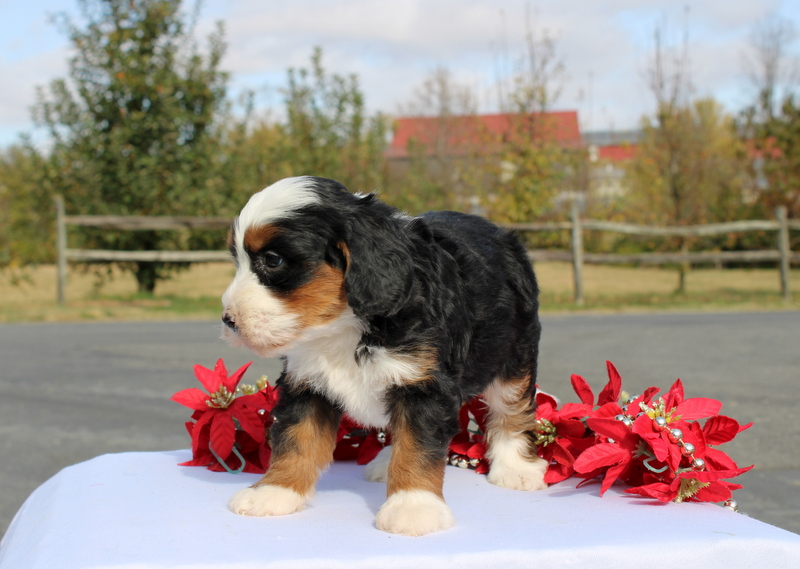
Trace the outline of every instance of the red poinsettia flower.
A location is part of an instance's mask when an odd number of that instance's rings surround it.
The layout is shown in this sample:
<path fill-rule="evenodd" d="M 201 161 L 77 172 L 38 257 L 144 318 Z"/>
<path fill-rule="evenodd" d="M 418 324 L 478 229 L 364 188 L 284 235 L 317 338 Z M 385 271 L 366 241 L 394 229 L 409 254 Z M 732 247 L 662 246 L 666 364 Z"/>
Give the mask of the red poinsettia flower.
<path fill-rule="evenodd" d="M 584 420 L 592 413 L 590 404 L 565 403 L 559 411 L 557 401 L 547 393 L 539 392 L 536 397 L 537 407 L 536 413 L 537 423 L 541 428 L 537 431 L 537 454 L 550 464 L 545 475 L 545 482 L 550 484 L 559 482 L 573 475 L 575 458 L 595 442 L 588 434 Z"/>
<path fill-rule="evenodd" d="M 236 397 L 236 389 L 241 378 L 252 362 L 246 364 L 229 376 L 222 359 L 219 359 L 213 371 L 199 365 L 194 366 L 195 375 L 207 392 L 194 388 L 185 389 L 173 395 L 171 399 L 194 410 L 193 421 L 186 424 L 192 439 L 193 460 L 182 464 L 193 466 L 217 466 L 219 462 L 249 471 L 256 471 L 267 466 L 263 464 L 264 454 L 260 448 L 266 437 L 266 423 L 269 419 L 262 419 L 262 415 L 267 415 L 275 401 L 275 395 L 269 385 L 265 391 Z M 249 462 L 241 453 L 240 448 L 246 450 L 250 456 Z M 256 446 L 249 444 L 248 436 Z"/>
<path fill-rule="evenodd" d="M 587 420 L 588 427 L 598 435 L 597 441 L 580 455 L 575 462 L 574 470 L 588 480 L 603 473 L 603 479 L 600 492 L 601 497 L 617 479 L 625 480 L 629 478 L 630 470 L 636 466 L 636 460 L 640 455 L 640 437 L 631 428 L 621 421 L 599 417 L 594 417 Z"/>
<path fill-rule="evenodd" d="M 655 482 L 637 487 L 626 489 L 626 493 L 635 494 L 656 499 L 663 502 L 675 501 L 679 502 L 686 501 L 723 502 L 730 499 L 732 495 L 732 490 L 741 489 L 741 485 L 728 482 L 722 479 L 732 478 L 751 470 L 753 466 L 722 471 L 686 470 L 677 473 L 671 483 Z"/>
<path fill-rule="evenodd" d="M 484 434 L 486 430 L 488 407 L 483 399 L 479 396 L 465 403 L 459 411 L 459 424 L 461 428 L 458 434 L 453 437 L 449 446 L 449 453 L 475 461 L 475 469 L 477 473 L 484 474 L 489 472 L 489 463 L 485 456 L 487 449 Z"/>
<path fill-rule="evenodd" d="M 384 447 L 391 443 L 391 436 L 387 433 L 382 433 L 376 429 L 367 429 L 347 415 L 343 415 L 337 434 L 337 442 L 333 454 L 334 460 L 355 460 L 360 466 L 372 461 Z"/>

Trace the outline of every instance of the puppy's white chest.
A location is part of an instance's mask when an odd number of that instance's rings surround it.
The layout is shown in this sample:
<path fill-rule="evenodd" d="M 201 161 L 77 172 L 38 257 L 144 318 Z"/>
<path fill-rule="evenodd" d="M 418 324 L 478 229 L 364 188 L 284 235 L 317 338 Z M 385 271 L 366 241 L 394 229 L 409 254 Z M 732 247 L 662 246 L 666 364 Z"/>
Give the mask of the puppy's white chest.
<path fill-rule="evenodd" d="M 361 328 L 354 327 L 349 329 L 337 329 L 336 333 L 322 335 L 298 345 L 287 354 L 287 370 L 294 381 L 307 386 L 341 406 L 348 415 L 364 426 L 384 427 L 388 424 L 385 396 L 388 389 L 415 379 L 419 376 L 419 369 L 414 360 L 403 354 L 397 354 L 383 347 L 372 348 L 362 357 L 356 358 L 356 349 L 361 337 Z"/>

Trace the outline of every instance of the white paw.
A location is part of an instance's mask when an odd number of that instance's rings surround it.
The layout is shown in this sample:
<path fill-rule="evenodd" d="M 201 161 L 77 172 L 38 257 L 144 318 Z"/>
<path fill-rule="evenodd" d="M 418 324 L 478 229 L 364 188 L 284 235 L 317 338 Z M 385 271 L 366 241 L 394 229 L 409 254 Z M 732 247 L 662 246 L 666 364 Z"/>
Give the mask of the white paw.
<path fill-rule="evenodd" d="M 544 481 L 544 477 L 547 467 L 547 462 L 539 457 L 532 461 L 515 456 L 512 460 L 500 461 L 492 461 L 487 478 L 488 482 L 501 487 L 516 490 L 533 491 L 545 489 L 548 485 Z"/>
<path fill-rule="evenodd" d="M 376 519 L 376 527 L 386 532 L 412 536 L 419 536 L 451 528 L 455 525 L 455 520 L 450 509 L 441 498 L 428 491 L 422 490 L 401 490 L 391 495 L 378 512 Z"/>
<path fill-rule="evenodd" d="M 364 478 L 369 481 L 376 482 L 387 482 L 388 478 L 388 471 L 392 448 L 391 445 L 383 448 L 375 458 L 365 466 L 364 473 Z"/>
<path fill-rule="evenodd" d="M 264 485 L 262 486 L 245 488 L 235 493 L 231 498 L 228 504 L 229 509 L 234 513 L 247 516 L 275 516 L 289 514 L 300 510 L 305 506 L 306 498 L 291 489 L 273 485 Z"/>

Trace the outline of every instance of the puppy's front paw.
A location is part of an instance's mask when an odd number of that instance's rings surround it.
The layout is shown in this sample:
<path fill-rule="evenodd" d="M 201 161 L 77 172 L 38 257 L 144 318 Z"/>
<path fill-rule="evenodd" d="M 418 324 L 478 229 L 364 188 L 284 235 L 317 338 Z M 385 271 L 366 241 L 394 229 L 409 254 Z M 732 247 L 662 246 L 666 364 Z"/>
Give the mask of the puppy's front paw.
<path fill-rule="evenodd" d="M 510 460 L 498 460 L 492 462 L 487 477 L 488 482 L 501 487 L 515 490 L 534 491 L 546 489 L 548 485 L 544 481 L 544 477 L 547 467 L 547 461 L 537 458 L 532 461 L 515 457 Z"/>
<path fill-rule="evenodd" d="M 275 516 L 289 514 L 300 510 L 305 506 L 306 498 L 291 489 L 273 485 L 262 485 L 264 486 L 251 487 L 240 490 L 232 496 L 228 504 L 229 509 L 234 513 L 247 516 Z"/>
<path fill-rule="evenodd" d="M 455 521 L 450 509 L 441 498 L 428 491 L 420 490 L 401 490 L 391 495 L 378 512 L 376 519 L 376 527 L 386 532 L 412 536 L 419 536 L 447 529 L 454 526 Z"/>
<path fill-rule="evenodd" d="M 388 471 L 392 450 L 392 446 L 387 446 L 382 449 L 375 458 L 366 465 L 364 471 L 364 478 L 369 481 L 376 482 L 387 482 L 388 478 Z"/>

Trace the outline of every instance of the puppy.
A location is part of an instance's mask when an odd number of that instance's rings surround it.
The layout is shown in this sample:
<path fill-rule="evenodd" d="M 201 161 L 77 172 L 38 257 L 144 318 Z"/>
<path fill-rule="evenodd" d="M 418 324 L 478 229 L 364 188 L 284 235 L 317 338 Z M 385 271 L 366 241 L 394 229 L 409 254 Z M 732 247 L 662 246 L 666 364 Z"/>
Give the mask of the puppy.
<path fill-rule="evenodd" d="M 312 496 L 319 475 L 331 461 L 342 412 L 368 427 L 388 428 L 394 442 L 367 469 L 368 478 L 387 481 L 387 499 L 376 516 L 376 527 L 388 532 L 416 536 L 450 528 L 455 520 L 443 497 L 443 478 L 450 439 L 459 431 L 458 412 L 463 403 L 482 393 L 489 408 L 487 436 L 491 483 L 516 490 L 544 489 L 545 461 L 537 457 L 532 440 L 539 336 L 538 286 L 524 247 L 513 235 L 478 217 L 452 212 L 433 212 L 409 218 L 370 195 L 351 194 L 336 181 L 313 177 L 296 177 L 279 181 L 251 197 L 232 226 L 228 243 L 238 271 L 223 297 L 223 337 L 234 345 L 244 346 L 263 357 L 282 356 L 285 370 L 277 382 L 280 398 L 271 432 L 272 457 L 269 469 L 260 482 L 235 494 L 228 505 L 234 513 L 255 516 L 285 515 L 302 509 Z"/>

